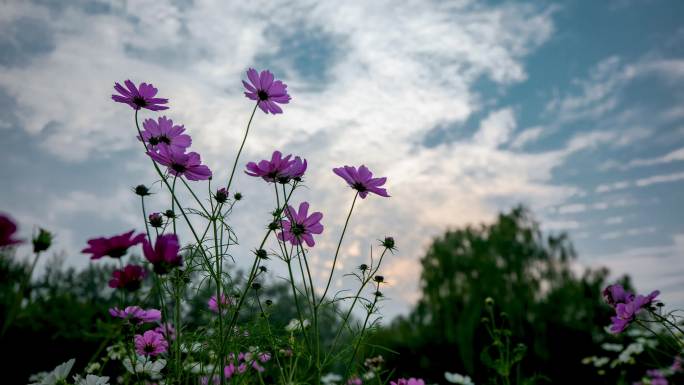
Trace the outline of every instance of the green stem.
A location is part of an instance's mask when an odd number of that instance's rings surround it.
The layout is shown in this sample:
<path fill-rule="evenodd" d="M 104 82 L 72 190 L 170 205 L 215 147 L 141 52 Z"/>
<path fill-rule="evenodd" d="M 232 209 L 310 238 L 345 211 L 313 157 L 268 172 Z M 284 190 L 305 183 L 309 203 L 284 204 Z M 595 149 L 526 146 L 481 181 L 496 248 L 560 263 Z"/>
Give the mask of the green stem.
<path fill-rule="evenodd" d="M 362 327 L 352 355 L 348 364 L 345 371 L 345 377 L 348 377 L 357 353 L 365 331 L 367 323 L 377 303 L 378 299 L 378 295 L 375 295 L 373 302 L 368 311 Z M 379 292 L 380 282 L 377 282 L 376 289 L 376 293 Z"/>
<path fill-rule="evenodd" d="M 337 259 L 346 230 L 358 196 L 358 190 L 354 197 L 351 207 L 347 216 L 343 230 L 338 243 L 329 277 L 324 291 L 320 301 L 323 301 L 328 291 L 333 277 Z"/>
<path fill-rule="evenodd" d="M 246 130 L 240 147 L 235 159 L 233 167 L 228 181 L 227 190 L 229 191 L 231 186 L 234 175 L 239 159 L 247 138 L 255 112 L 258 106 L 258 101 L 255 105 L 248 122 Z"/>

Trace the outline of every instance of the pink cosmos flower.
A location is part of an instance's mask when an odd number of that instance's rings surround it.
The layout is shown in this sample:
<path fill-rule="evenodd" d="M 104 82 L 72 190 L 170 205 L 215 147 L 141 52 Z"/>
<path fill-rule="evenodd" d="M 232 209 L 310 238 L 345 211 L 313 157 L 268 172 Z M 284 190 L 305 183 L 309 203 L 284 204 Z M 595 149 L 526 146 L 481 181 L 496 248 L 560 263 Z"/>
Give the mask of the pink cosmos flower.
<path fill-rule="evenodd" d="M 120 258 L 125 255 L 128 249 L 129 248 L 142 242 L 145 238 L 144 234 L 133 235 L 135 231 L 133 230 L 126 233 L 108 238 L 103 237 L 91 239 L 86 243 L 90 246 L 82 250 L 82 253 L 91 253 L 91 259 L 98 259 L 107 256 L 114 258 Z"/>
<path fill-rule="evenodd" d="M 220 377 L 219 375 L 215 375 L 211 378 L 211 382 L 209 376 L 202 376 L 200 379 L 200 384 L 203 385 L 209 385 L 210 383 L 213 385 L 219 385 L 221 381 Z"/>
<path fill-rule="evenodd" d="M 258 354 L 258 359 L 263 363 L 264 363 L 268 362 L 271 358 L 271 354 L 267 352 L 263 352 Z"/>
<path fill-rule="evenodd" d="M 115 83 L 114 88 L 120 95 L 115 94 L 111 96 L 114 101 L 127 104 L 136 110 L 144 108 L 154 111 L 164 110 L 170 107 L 162 105 L 168 103 L 168 99 L 156 98 L 154 97 L 158 91 L 152 84 L 142 83 L 137 87 L 135 85 L 132 81 L 127 80 L 123 83 L 126 85 L 126 89 L 118 83 Z"/>
<path fill-rule="evenodd" d="M 313 234 L 321 234 L 324 228 L 320 221 L 324 215 L 319 212 L 315 212 L 308 216 L 309 202 L 302 202 L 299 207 L 299 211 L 295 211 L 292 206 L 288 206 L 285 212 L 287 218 L 282 223 L 283 229 L 278 235 L 278 239 L 289 242 L 294 245 L 300 245 L 302 241 L 306 242 L 307 246 L 312 247 L 315 245 Z"/>
<path fill-rule="evenodd" d="M 149 330 L 140 335 L 135 335 L 134 339 L 136 351 L 139 355 L 150 356 L 156 356 L 166 352 L 168 348 L 168 343 L 163 335 L 153 330 Z"/>
<path fill-rule="evenodd" d="M 121 318 L 137 324 L 158 322 L 161 321 L 161 314 L 160 310 L 155 309 L 151 309 L 145 310 L 137 306 L 129 306 L 122 310 L 117 307 L 111 308 L 109 310 L 110 315 L 114 317 Z"/>
<path fill-rule="evenodd" d="M 644 308 L 650 306 L 654 299 L 659 295 L 659 291 L 656 290 L 647 296 L 637 295 L 632 299 L 624 303 L 618 303 L 615 308 L 616 310 L 616 316 L 610 318 L 612 323 L 609 331 L 616 334 L 623 331 L 636 319 L 636 315 Z"/>
<path fill-rule="evenodd" d="M 231 363 L 224 367 L 224 376 L 229 379 L 232 378 L 232 377 L 236 371 L 236 369 L 235 365 L 231 362 Z"/>
<path fill-rule="evenodd" d="M 179 241 L 176 234 L 169 233 L 157 237 L 153 248 L 150 242 L 146 239 L 143 240 L 143 250 L 145 258 L 153 265 L 155 273 L 162 275 L 166 274 L 176 267 L 182 266 L 183 261 L 181 256 L 179 255 L 180 247 Z"/>
<path fill-rule="evenodd" d="M 138 290 L 141 286 L 142 282 L 147 275 L 147 272 L 143 266 L 129 264 L 122 269 L 113 271 L 112 278 L 109 282 L 109 287 L 131 291 Z"/>
<path fill-rule="evenodd" d="M 177 176 L 183 176 L 189 180 L 197 181 L 209 179 L 213 174 L 206 165 L 201 164 L 201 159 L 199 154 L 195 152 L 185 153 L 174 149 L 170 147 L 165 146 L 159 147 L 157 152 L 151 151 L 146 152 L 153 160 L 167 167 L 170 174 Z"/>
<path fill-rule="evenodd" d="M 283 157 L 281 151 L 274 151 L 270 160 L 262 160 L 258 163 L 250 162 L 246 165 L 247 170 L 244 172 L 248 175 L 261 178 L 268 182 L 288 183 L 292 179 L 296 179 L 300 180 L 307 168 L 307 162 L 299 157 L 292 158 L 291 154 Z"/>
<path fill-rule="evenodd" d="M 421 379 L 411 378 L 408 379 L 402 378 L 398 379 L 397 382 L 391 381 L 390 380 L 390 385 L 425 385 L 425 381 Z"/>
<path fill-rule="evenodd" d="M 176 332 L 175 329 L 172 324 L 167 322 L 168 323 L 163 323 L 158 326 L 154 329 L 153 330 L 158 333 L 164 336 L 167 340 L 167 341 L 171 341 L 175 340 L 176 336 Z"/>
<path fill-rule="evenodd" d="M 629 292 L 625 291 L 622 285 L 618 284 L 613 284 L 615 285 L 610 285 L 603 290 L 603 294 L 604 300 L 610 305 L 614 307 L 617 303 L 624 303 L 630 301 L 634 298 L 634 294 Z"/>
<path fill-rule="evenodd" d="M 144 130 L 142 132 L 142 138 L 138 137 L 139 140 L 143 140 L 153 151 L 159 147 L 164 146 L 169 146 L 175 151 L 184 152 L 186 148 L 190 147 L 192 141 L 190 136 L 182 133 L 186 130 L 183 125 L 174 125 L 172 120 L 162 116 L 158 120 L 146 119 L 143 123 Z"/>
<path fill-rule="evenodd" d="M 232 300 L 227 296 L 223 293 L 221 293 L 221 307 L 223 312 L 225 313 L 228 309 L 228 307 L 232 305 Z M 216 295 L 213 295 L 208 301 L 208 307 L 212 312 L 217 313 L 219 312 L 218 304 Z"/>
<path fill-rule="evenodd" d="M 389 196 L 385 188 L 380 187 L 386 183 L 386 177 L 378 178 L 373 178 L 373 174 L 368 169 L 365 165 L 361 165 L 358 170 L 352 166 L 345 166 L 333 169 L 333 172 L 344 179 L 349 185 L 351 187 L 359 192 L 359 196 L 364 200 L 369 192 L 371 192 L 383 197 L 389 197 Z"/>
<path fill-rule="evenodd" d="M 246 72 L 250 83 L 243 81 L 243 84 L 246 89 L 245 96 L 250 99 L 257 101 L 259 108 L 266 114 L 270 113 L 275 114 L 284 112 L 276 103 L 281 104 L 288 104 L 291 98 L 287 92 L 287 86 L 282 81 L 278 80 L 274 81 L 274 76 L 269 70 L 264 70 L 259 74 L 255 69 L 251 68 Z"/>
<path fill-rule="evenodd" d="M 15 223 L 10 217 L 0 213 L 0 247 L 10 246 L 22 243 L 24 241 L 14 238 L 17 228 Z"/>
<path fill-rule="evenodd" d="M 354 376 L 354 377 L 348 379 L 347 384 L 348 385 L 361 385 L 363 384 L 362 380 L 358 376 Z"/>

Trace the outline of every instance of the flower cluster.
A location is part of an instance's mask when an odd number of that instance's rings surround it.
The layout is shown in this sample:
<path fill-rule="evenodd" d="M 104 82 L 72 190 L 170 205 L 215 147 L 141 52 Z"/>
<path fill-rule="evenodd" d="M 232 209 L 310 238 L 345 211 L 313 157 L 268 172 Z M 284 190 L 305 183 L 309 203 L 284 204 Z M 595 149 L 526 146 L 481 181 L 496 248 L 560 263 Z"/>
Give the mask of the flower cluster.
<path fill-rule="evenodd" d="M 297 156 L 293 158 L 291 154 L 283 157 L 281 151 L 274 151 L 270 160 L 262 160 L 258 162 L 249 162 L 246 166 L 247 170 L 245 172 L 249 176 L 259 177 L 268 182 L 286 184 L 293 180 L 300 181 L 307 168 L 307 161 Z"/>
<path fill-rule="evenodd" d="M 655 299 L 660 294 L 657 290 L 646 296 L 638 295 L 628 292 L 620 284 L 615 284 L 609 286 L 604 289 L 603 294 L 605 301 L 610 305 L 615 308 L 616 316 L 611 317 L 611 323 L 610 331 L 617 334 L 625 330 L 630 324 L 636 320 L 636 315 L 644 309 L 649 308 Z"/>

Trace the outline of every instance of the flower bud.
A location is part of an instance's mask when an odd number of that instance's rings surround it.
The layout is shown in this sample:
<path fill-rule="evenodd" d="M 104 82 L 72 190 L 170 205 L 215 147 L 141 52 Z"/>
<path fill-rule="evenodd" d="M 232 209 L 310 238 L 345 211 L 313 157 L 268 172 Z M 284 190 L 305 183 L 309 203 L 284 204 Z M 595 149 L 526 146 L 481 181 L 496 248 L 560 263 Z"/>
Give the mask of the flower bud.
<path fill-rule="evenodd" d="M 485 300 L 485 305 L 489 307 L 493 306 L 494 305 L 494 301 L 491 297 L 487 297 Z"/>
<path fill-rule="evenodd" d="M 393 250 L 395 247 L 395 241 L 393 237 L 389 236 L 388 236 L 381 242 L 382 246 L 386 248 L 387 249 Z"/>
<path fill-rule="evenodd" d="M 42 228 L 40 228 L 37 236 L 33 238 L 32 242 L 34 247 L 34 252 L 36 253 L 40 252 L 45 251 L 50 247 L 52 242 L 53 236 L 50 232 Z"/>
<path fill-rule="evenodd" d="M 172 219 L 176 218 L 174 211 L 169 209 L 170 210 L 166 210 L 163 215 L 170 219 Z"/>
<path fill-rule="evenodd" d="M 378 275 L 374 277 L 374 281 L 380 283 L 384 282 L 384 277 L 380 275 Z"/>
<path fill-rule="evenodd" d="M 243 197 L 243 196 L 240 192 L 236 192 L 234 195 L 234 199 L 237 201 L 241 200 Z"/>
<path fill-rule="evenodd" d="M 263 249 L 257 249 L 255 253 L 258 258 L 263 259 L 269 259 L 268 256 L 267 251 Z"/>
<path fill-rule="evenodd" d="M 151 195 L 148 188 L 144 185 L 141 184 L 141 185 L 136 186 L 134 189 L 135 194 L 138 195 L 142 197 L 146 196 Z"/>
<path fill-rule="evenodd" d="M 158 228 L 163 226 L 163 218 L 161 213 L 153 213 L 148 216 L 149 222 L 150 225 L 154 228 Z"/>
<path fill-rule="evenodd" d="M 373 294 L 377 297 L 381 297 L 384 295 L 379 291 L 377 291 Z"/>
<path fill-rule="evenodd" d="M 269 230 L 274 231 L 278 229 L 279 228 L 279 224 L 275 221 L 274 221 L 270 223 L 269 222 L 268 228 Z"/>
<path fill-rule="evenodd" d="M 266 266 L 260 266 L 259 269 L 262 273 L 266 273 L 268 270 Z"/>
<path fill-rule="evenodd" d="M 272 300 L 268 299 L 265 302 L 266 306 L 272 306 L 273 302 Z"/>
<path fill-rule="evenodd" d="M 252 288 L 253 289 L 257 291 L 261 289 L 261 284 L 257 282 L 253 282 L 251 286 Z"/>
<path fill-rule="evenodd" d="M 358 268 L 360 271 L 365 272 L 369 268 L 367 264 L 361 264 Z"/>
<path fill-rule="evenodd" d="M 229 194 L 227 189 L 225 188 L 221 188 L 216 191 L 216 192 L 214 196 L 215 200 L 219 203 L 224 203 L 228 200 Z"/>

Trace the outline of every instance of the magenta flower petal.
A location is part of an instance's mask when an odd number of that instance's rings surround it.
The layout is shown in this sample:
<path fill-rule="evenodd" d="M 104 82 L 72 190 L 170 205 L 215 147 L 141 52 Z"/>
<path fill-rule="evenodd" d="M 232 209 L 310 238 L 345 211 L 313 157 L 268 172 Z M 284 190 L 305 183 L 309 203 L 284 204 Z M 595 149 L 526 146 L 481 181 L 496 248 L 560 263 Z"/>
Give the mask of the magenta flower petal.
<path fill-rule="evenodd" d="M 162 146 L 166 146 L 171 147 L 171 151 L 182 152 L 191 145 L 192 141 L 189 135 L 183 133 L 186 129 L 181 125 L 174 125 L 172 120 L 162 116 L 158 120 L 146 119 L 143 124 L 142 138 L 138 137 L 139 140 L 143 140 L 147 145 L 149 149 L 156 150 Z"/>
<path fill-rule="evenodd" d="M 359 196 L 364 200 L 369 192 L 384 197 L 390 197 L 385 188 L 379 187 L 385 184 L 387 179 L 386 177 L 374 178 L 372 173 L 365 165 L 361 165 L 358 170 L 354 167 L 350 166 L 345 166 L 332 169 L 334 173 L 344 179 L 350 187 L 358 191 Z"/>
<path fill-rule="evenodd" d="M 130 322 L 138 324 L 147 323 L 159 322 L 161 319 L 161 313 L 159 310 L 155 309 L 144 310 L 138 306 L 129 306 L 122 310 L 117 307 L 112 308 L 108 309 L 111 316 L 124 319 Z"/>
<path fill-rule="evenodd" d="M 143 334 L 134 336 L 136 351 L 139 355 L 150 356 L 156 356 L 166 352 L 168 348 L 168 343 L 162 334 L 152 330 L 148 330 Z"/>
<path fill-rule="evenodd" d="M 268 182 L 276 182 L 284 184 L 289 183 L 292 179 L 300 182 L 307 168 L 307 161 L 297 156 L 293 159 L 291 154 L 283 157 L 281 151 L 274 151 L 270 160 L 262 160 L 258 162 L 249 162 L 246 166 L 246 174 L 252 176 L 261 178 Z"/>
<path fill-rule="evenodd" d="M 183 262 L 182 258 L 179 254 L 180 248 L 180 244 L 177 235 L 169 233 L 157 237 L 153 248 L 150 242 L 146 239 L 143 242 L 143 252 L 145 257 L 153 266 L 155 273 L 161 275 L 166 274 L 176 267 L 182 266 Z"/>
<path fill-rule="evenodd" d="M 147 275 L 147 272 L 143 266 L 129 264 L 123 269 L 113 271 L 112 278 L 109 282 L 109 287 L 119 289 L 124 289 L 130 291 L 138 290 L 141 286 L 144 279 Z"/>
<path fill-rule="evenodd" d="M 259 108 L 265 113 L 277 114 L 283 112 L 278 104 L 288 104 L 291 98 L 287 92 L 287 86 L 279 80 L 275 80 L 274 76 L 269 70 L 264 70 L 259 74 L 255 69 L 251 68 L 247 72 L 249 83 L 243 81 L 246 90 L 245 96 L 251 100 L 257 101 Z"/>
<path fill-rule="evenodd" d="M 127 80 L 123 83 L 126 85 L 126 89 L 118 83 L 115 83 L 114 88 L 119 95 L 113 94 L 112 99 L 117 102 L 127 104 L 136 110 L 144 108 L 154 111 L 156 111 L 168 109 L 168 106 L 162 106 L 168 103 L 168 99 L 158 98 L 154 98 L 158 90 L 151 85 L 143 82 L 137 88 L 132 81 Z"/>
<path fill-rule="evenodd" d="M 125 255 L 129 247 L 142 243 L 145 238 L 143 233 L 133 236 L 135 231 L 133 230 L 126 233 L 108 238 L 103 237 L 99 238 L 95 238 L 88 241 L 88 247 L 82 250 L 82 253 L 91 253 L 91 259 L 98 259 L 107 256 L 114 258 L 119 258 Z"/>
<path fill-rule="evenodd" d="M 148 151 L 147 154 L 155 161 L 167 167 L 170 174 L 177 176 L 184 176 L 186 179 L 196 181 L 209 179 L 212 175 L 211 171 L 206 165 L 202 165 L 200 155 L 194 152 L 186 153 L 168 146 L 158 147 L 158 152 Z"/>
<path fill-rule="evenodd" d="M 17 226 L 13 220 L 8 216 L 0 214 L 0 248 L 14 245 L 22 243 L 24 241 L 14 238 L 17 231 Z"/>
<path fill-rule="evenodd" d="M 323 218 L 323 214 L 319 212 L 315 212 L 308 216 L 309 202 L 302 202 L 299 207 L 299 210 L 294 210 L 294 207 L 288 205 L 285 213 L 286 217 L 282 223 L 282 229 L 277 238 L 285 242 L 289 242 L 293 245 L 299 245 L 304 241 L 311 248 L 315 245 L 313 234 L 321 234 L 323 230 L 323 225 L 319 222 Z"/>

